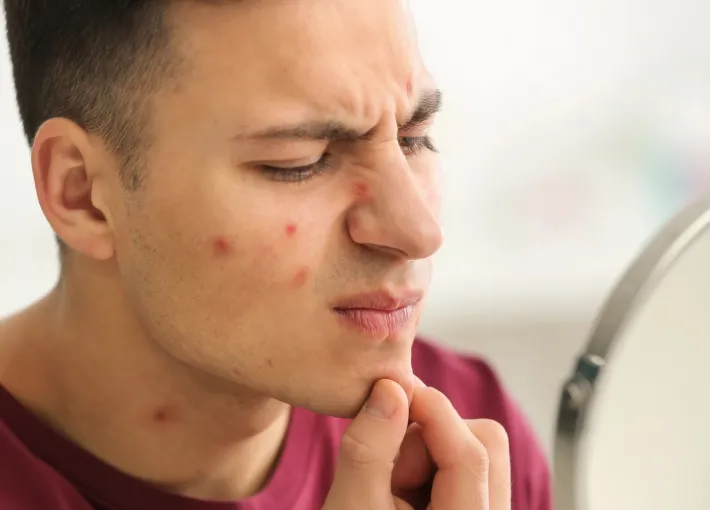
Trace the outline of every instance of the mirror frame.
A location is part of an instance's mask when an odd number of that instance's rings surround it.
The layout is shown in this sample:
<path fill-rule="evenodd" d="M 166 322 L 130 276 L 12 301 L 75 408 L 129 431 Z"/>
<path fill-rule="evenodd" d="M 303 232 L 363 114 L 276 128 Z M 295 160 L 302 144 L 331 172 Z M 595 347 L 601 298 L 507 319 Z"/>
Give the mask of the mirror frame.
<path fill-rule="evenodd" d="M 583 454 L 581 447 L 586 432 L 587 418 L 594 405 L 596 383 L 605 366 L 613 356 L 614 348 L 630 321 L 664 277 L 688 248 L 692 246 L 704 231 L 710 228 L 710 195 L 688 206 L 667 223 L 642 251 L 616 285 L 603 305 L 592 328 L 590 337 L 570 376 L 563 385 L 558 409 L 557 426 L 554 450 L 554 487 L 555 507 L 564 510 L 587 510 L 588 504 L 583 500 L 586 496 L 586 486 L 579 476 Z"/>

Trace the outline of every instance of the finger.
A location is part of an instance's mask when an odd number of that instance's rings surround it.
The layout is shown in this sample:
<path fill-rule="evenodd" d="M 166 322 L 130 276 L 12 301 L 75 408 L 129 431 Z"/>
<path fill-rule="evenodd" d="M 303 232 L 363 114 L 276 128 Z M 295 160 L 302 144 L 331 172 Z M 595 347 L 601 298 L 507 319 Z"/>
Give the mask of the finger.
<path fill-rule="evenodd" d="M 422 436 L 422 427 L 418 424 L 412 424 L 408 429 L 399 451 L 399 455 L 396 461 L 392 474 L 392 489 L 399 493 L 419 488 L 426 483 L 430 481 L 434 474 L 435 468 L 434 463 L 428 451 Z"/>
<path fill-rule="evenodd" d="M 469 429 L 468 425 L 459 415 L 449 400 L 440 392 L 432 388 L 416 388 L 410 410 L 410 418 L 421 426 L 423 439 L 438 469 L 435 475 L 431 496 L 432 507 L 450 510 L 489 509 L 489 456 L 485 447 Z"/>
<path fill-rule="evenodd" d="M 510 510 L 512 497 L 511 490 L 511 473 L 509 441 L 508 435 L 504 427 L 495 421 L 487 420 L 467 420 L 468 427 L 483 445 L 488 453 L 489 465 L 489 486 L 490 510 Z"/>
<path fill-rule="evenodd" d="M 408 414 L 408 398 L 401 386 L 390 380 L 380 380 L 375 385 L 370 397 L 348 428 L 342 438 L 334 480 L 324 508 L 336 510 L 371 508 L 392 508 L 391 476 L 394 463 L 407 428 Z"/>

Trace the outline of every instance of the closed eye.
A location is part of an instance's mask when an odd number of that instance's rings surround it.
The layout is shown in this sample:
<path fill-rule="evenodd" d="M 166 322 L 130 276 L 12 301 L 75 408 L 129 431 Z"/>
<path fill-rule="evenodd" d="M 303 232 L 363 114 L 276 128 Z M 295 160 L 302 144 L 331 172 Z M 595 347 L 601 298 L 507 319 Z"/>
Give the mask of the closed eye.
<path fill-rule="evenodd" d="M 281 167 L 269 165 L 259 165 L 259 170 L 267 175 L 274 180 L 286 182 L 300 182 L 322 174 L 331 168 L 332 164 L 332 159 L 331 154 L 326 152 L 319 160 L 312 164 L 295 167 Z M 408 157 L 413 156 L 424 150 L 434 152 L 438 152 L 438 150 L 429 136 L 404 136 L 397 139 L 404 155 Z"/>
<path fill-rule="evenodd" d="M 427 150 L 436 153 L 438 150 L 429 136 L 422 136 L 418 137 L 399 137 L 399 143 L 405 156 L 414 155 L 423 150 Z"/>

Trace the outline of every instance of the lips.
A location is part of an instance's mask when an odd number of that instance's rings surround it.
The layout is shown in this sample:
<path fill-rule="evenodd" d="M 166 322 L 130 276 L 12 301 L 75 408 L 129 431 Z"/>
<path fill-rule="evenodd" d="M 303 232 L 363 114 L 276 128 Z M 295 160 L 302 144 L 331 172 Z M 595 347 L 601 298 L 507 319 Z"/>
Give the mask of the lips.
<path fill-rule="evenodd" d="M 422 298 L 422 293 L 397 294 L 384 292 L 379 292 L 348 297 L 338 302 L 333 309 L 343 323 L 347 326 L 369 336 L 379 337 L 392 335 L 407 330 L 414 320 L 415 308 Z"/>

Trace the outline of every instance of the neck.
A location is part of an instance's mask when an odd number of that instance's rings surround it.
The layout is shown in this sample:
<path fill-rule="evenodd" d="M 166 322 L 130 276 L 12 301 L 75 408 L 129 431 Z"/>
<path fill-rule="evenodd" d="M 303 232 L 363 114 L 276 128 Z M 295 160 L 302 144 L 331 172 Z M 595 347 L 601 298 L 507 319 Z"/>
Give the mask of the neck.
<path fill-rule="evenodd" d="M 12 360 L 0 375 L 0 381 L 20 400 L 56 429 L 92 453 L 120 470 L 171 492 L 200 499 L 235 500 L 254 494 L 265 484 L 278 457 L 288 425 L 290 410 L 287 405 L 216 379 L 184 364 L 161 349 L 128 311 L 116 287 L 98 281 L 89 293 L 86 285 L 65 277 L 59 287 L 44 300 L 6 324 L 8 341 L 0 345 L 3 358 Z M 114 291 L 98 294 L 92 290 L 103 287 Z"/>

